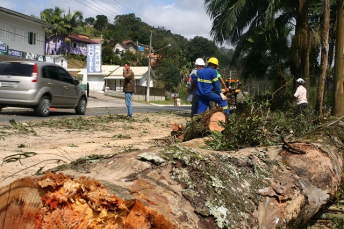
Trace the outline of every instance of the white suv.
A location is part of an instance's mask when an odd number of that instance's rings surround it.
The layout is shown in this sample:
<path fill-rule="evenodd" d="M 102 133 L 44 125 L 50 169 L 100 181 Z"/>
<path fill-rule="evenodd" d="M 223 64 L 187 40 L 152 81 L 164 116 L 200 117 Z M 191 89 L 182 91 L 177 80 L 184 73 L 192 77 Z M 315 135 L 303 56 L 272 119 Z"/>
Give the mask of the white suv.
<path fill-rule="evenodd" d="M 0 109 L 7 106 L 14 107 L 22 107 L 33 108 L 38 116 L 48 116 L 51 108 L 74 108 L 77 114 L 83 115 L 86 112 L 87 100 L 85 89 L 79 85 L 79 82 L 64 69 L 58 65 L 51 63 L 36 61 L 8 61 L 0 63 Z"/>

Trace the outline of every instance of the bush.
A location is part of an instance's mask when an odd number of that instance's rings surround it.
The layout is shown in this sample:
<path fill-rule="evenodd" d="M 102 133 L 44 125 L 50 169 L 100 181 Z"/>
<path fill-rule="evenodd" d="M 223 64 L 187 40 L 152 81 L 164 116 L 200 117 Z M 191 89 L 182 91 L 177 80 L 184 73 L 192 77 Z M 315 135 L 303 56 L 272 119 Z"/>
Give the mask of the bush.
<path fill-rule="evenodd" d="M 286 111 L 277 110 L 272 113 L 268 104 L 265 104 L 258 106 L 253 103 L 245 105 L 247 106 L 242 114 L 231 114 L 230 117 L 226 123 L 222 123 L 225 129 L 221 132 L 213 132 L 210 134 L 211 140 L 206 142 L 215 150 L 232 150 L 246 147 L 267 146 L 274 145 L 281 142 L 281 138 L 287 138 L 291 137 L 300 138 L 316 130 L 317 126 L 321 124 L 319 117 L 315 115 L 312 109 L 306 109 L 304 113 L 296 116 L 295 109 L 290 109 Z"/>

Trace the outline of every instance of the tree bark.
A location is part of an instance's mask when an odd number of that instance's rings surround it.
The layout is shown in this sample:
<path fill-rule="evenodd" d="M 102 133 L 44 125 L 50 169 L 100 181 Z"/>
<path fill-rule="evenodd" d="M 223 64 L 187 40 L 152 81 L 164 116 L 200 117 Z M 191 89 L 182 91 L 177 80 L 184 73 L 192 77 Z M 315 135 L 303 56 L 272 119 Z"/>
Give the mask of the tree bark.
<path fill-rule="evenodd" d="M 188 229 L 197 228 L 201 229 L 216 228 L 301 228 L 323 205 L 327 204 L 336 193 L 340 185 L 343 168 L 341 153 L 335 146 L 316 143 L 288 142 L 289 148 L 279 146 L 241 149 L 235 152 L 213 152 L 204 143 L 204 139 L 196 139 L 164 148 L 154 148 L 129 152 L 104 159 L 88 168 L 89 172 L 86 179 L 82 168 L 79 173 L 75 168 L 76 164 L 58 168 L 63 173 L 48 173 L 43 176 L 22 179 L 0 189 L 0 220 L 2 228 L 20 229 L 25 228 L 68 228 L 131 228 L 177 228 Z M 302 150 L 306 154 L 295 154 L 288 149 Z M 85 165 L 79 164 L 80 169 Z"/>
<path fill-rule="evenodd" d="M 299 77 L 303 78 L 307 82 L 305 86 L 307 90 L 309 87 L 309 65 L 310 41 L 309 37 L 310 35 L 308 29 L 308 0 L 299 0 L 299 9 L 298 16 L 300 25 L 300 29 L 298 34 L 299 48 L 301 60 L 301 76 Z"/>
<path fill-rule="evenodd" d="M 320 76 L 317 93 L 316 106 L 316 112 L 321 116 L 323 116 L 323 108 L 322 110 L 324 100 L 325 82 L 326 82 L 327 70 L 328 48 L 328 41 L 330 26 L 330 0 L 324 0 L 324 19 L 322 32 L 321 39 L 321 57 L 320 72 Z"/>
<path fill-rule="evenodd" d="M 343 26 L 344 22 L 344 0 L 337 0 L 337 27 L 336 25 L 337 33 L 336 41 L 335 60 L 335 70 L 334 81 L 333 108 L 333 116 L 340 116 L 344 115 L 344 59 L 344 30 Z"/>

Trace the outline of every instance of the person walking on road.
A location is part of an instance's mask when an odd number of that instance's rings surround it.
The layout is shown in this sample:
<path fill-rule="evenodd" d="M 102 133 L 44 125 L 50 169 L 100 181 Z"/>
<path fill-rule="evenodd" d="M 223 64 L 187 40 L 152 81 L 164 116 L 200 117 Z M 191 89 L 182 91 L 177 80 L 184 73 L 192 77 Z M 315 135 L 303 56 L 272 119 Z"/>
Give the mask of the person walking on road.
<path fill-rule="evenodd" d="M 197 71 L 203 68 L 204 68 L 205 64 L 204 60 L 202 58 L 198 58 L 195 62 L 195 68 L 196 69 L 192 70 L 191 74 L 187 83 L 187 92 L 188 92 L 186 100 L 187 101 L 191 102 L 192 106 L 191 107 L 191 117 L 192 117 L 197 114 L 198 110 L 198 105 L 199 101 L 198 96 L 196 93 L 197 89 L 197 81 L 194 81 L 193 78 L 196 79 L 197 79 Z"/>
<path fill-rule="evenodd" d="M 130 69 L 130 65 L 129 63 L 125 63 L 124 65 L 123 72 L 124 82 L 123 91 L 125 94 L 125 102 L 128 109 L 127 116 L 131 118 L 132 116 L 132 95 L 135 91 L 135 83 L 134 72 Z"/>
<path fill-rule="evenodd" d="M 198 114 L 206 111 L 209 105 L 209 102 L 212 101 L 220 105 L 225 113 L 229 118 L 229 110 L 226 96 L 222 93 L 218 77 L 217 78 L 216 68 L 218 64 L 217 58 L 213 57 L 209 59 L 207 67 L 197 71 L 197 79 L 193 78 L 194 81 L 197 81 L 198 88 L 196 93 L 199 97 L 199 101 Z"/>
<path fill-rule="evenodd" d="M 307 91 L 305 87 L 303 86 L 305 82 L 302 78 L 300 78 L 296 80 L 296 82 L 297 88 L 295 93 L 294 96 L 295 97 L 297 101 L 296 100 L 297 105 L 297 109 L 296 113 L 299 114 L 300 114 L 306 109 L 308 105 L 307 96 Z"/>

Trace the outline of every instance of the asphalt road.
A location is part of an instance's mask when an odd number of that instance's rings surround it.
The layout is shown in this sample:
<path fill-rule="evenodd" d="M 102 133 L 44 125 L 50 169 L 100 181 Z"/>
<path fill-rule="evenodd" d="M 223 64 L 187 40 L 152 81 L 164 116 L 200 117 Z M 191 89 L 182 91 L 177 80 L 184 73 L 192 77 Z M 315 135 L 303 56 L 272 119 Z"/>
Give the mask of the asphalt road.
<path fill-rule="evenodd" d="M 127 111 L 124 99 L 107 96 L 101 93 L 94 92 L 90 92 L 88 100 L 87 108 L 85 116 L 97 116 L 111 114 L 121 114 L 126 115 Z M 8 107 L 10 108 L 4 108 L 0 113 L 0 122 L 7 122 L 13 119 L 19 122 L 33 120 L 40 120 L 52 118 L 57 118 L 78 117 L 84 115 L 77 115 L 73 109 L 58 109 L 50 112 L 50 115 L 47 117 L 40 117 L 36 116 L 32 109 L 18 108 Z M 135 117 L 135 113 L 141 113 L 163 111 L 179 111 L 187 114 L 191 109 L 191 105 L 183 106 L 163 106 L 152 103 L 138 102 L 133 102 L 133 117 Z"/>

